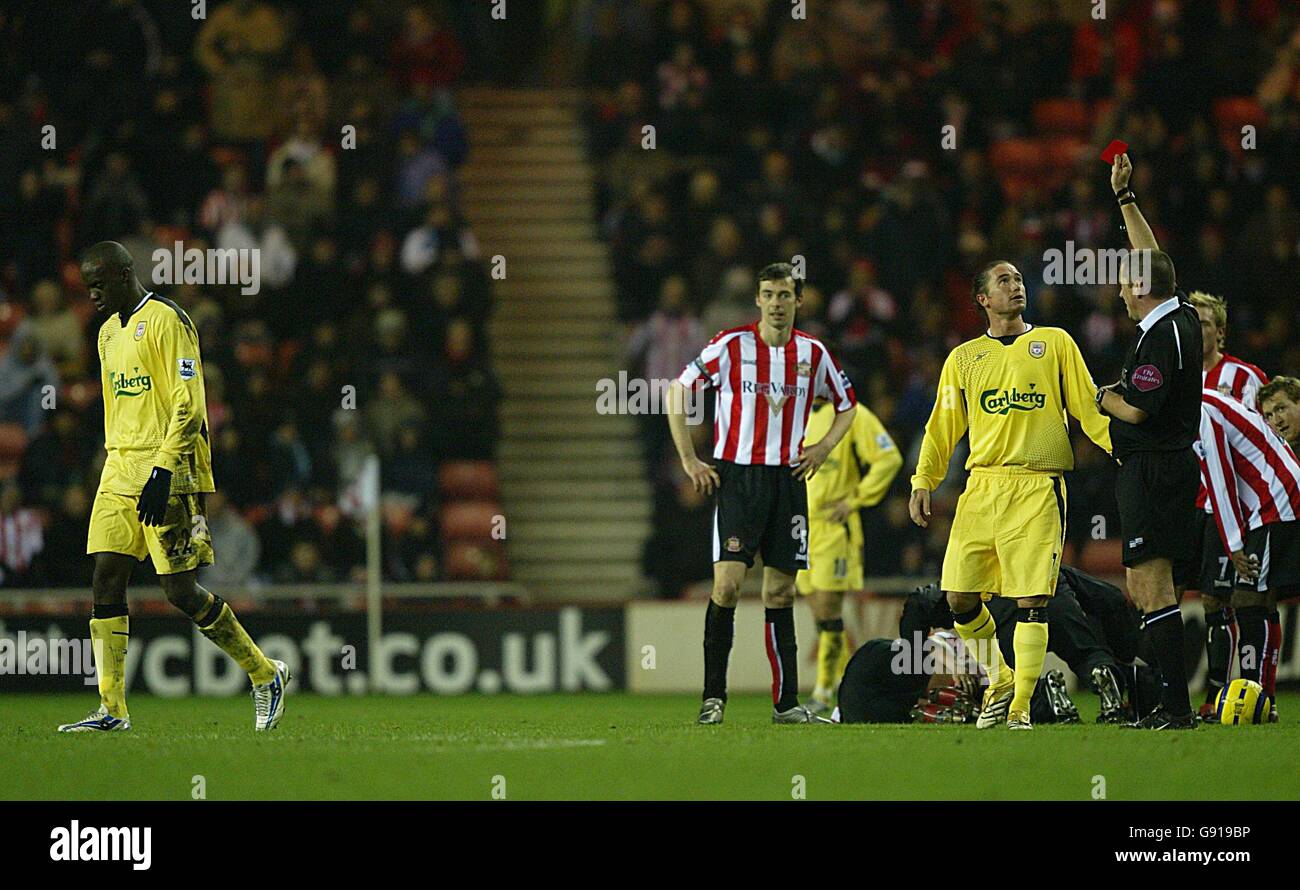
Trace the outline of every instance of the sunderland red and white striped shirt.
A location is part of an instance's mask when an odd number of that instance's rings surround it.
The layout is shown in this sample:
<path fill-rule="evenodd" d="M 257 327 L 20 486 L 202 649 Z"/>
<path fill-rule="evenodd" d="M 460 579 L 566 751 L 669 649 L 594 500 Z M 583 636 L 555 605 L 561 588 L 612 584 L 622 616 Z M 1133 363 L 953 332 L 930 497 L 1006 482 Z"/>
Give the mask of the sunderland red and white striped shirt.
<path fill-rule="evenodd" d="M 1207 481 L 1214 515 L 1223 540 L 1230 553 L 1243 549 L 1245 530 L 1280 521 L 1295 521 L 1300 512 L 1300 463 L 1290 445 L 1270 428 L 1259 413 L 1249 410 L 1236 400 L 1207 389 L 1203 391 L 1199 444 L 1203 473 Z"/>
<path fill-rule="evenodd" d="M 762 341 L 756 323 L 718 333 L 677 378 L 687 388 L 713 386 L 717 391 L 714 458 L 749 465 L 791 465 L 797 460 L 814 397 L 829 398 L 838 414 L 853 408 L 857 402 L 852 385 L 826 347 L 818 340 L 796 329 L 785 346 L 771 347 Z"/>
<path fill-rule="evenodd" d="M 1203 387 L 1230 396 L 1252 410 L 1258 410 L 1256 402 L 1258 390 L 1268 382 L 1268 376 L 1257 366 L 1225 353 L 1209 372 L 1203 371 Z"/>
<path fill-rule="evenodd" d="M 1262 386 L 1268 383 L 1268 377 L 1259 367 L 1223 352 L 1220 359 L 1210 371 L 1203 371 L 1203 388 L 1216 391 L 1223 395 L 1230 396 L 1252 410 L 1258 410 L 1257 393 Z M 1196 502 L 1197 508 L 1204 508 L 1206 512 L 1211 512 L 1207 489 L 1207 482 L 1202 472 L 1201 485 Z"/>

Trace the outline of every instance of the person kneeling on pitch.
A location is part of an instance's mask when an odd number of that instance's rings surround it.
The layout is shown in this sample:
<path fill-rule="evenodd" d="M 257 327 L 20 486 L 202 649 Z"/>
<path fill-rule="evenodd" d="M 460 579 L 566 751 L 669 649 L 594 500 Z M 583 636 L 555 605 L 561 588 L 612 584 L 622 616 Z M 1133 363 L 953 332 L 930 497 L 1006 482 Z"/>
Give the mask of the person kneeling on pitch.
<path fill-rule="evenodd" d="M 1132 702 L 1138 700 L 1129 680 L 1141 642 L 1139 616 L 1117 587 L 1070 566 L 1060 567 L 1056 592 L 1046 608 L 1049 637 L 1048 651 L 1060 658 L 1081 681 L 1086 681 L 1099 699 L 1099 723 L 1123 723 L 1132 719 L 1131 709 L 1123 699 L 1127 686 Z M 954 619 L 937 582 L 916 589 L 906 600 L 899 624 L 899 636 L 916 644 L 933 631 L 951 629 Z M 995 625 L 995 636 L 1009 660 L 1015 655 L 1014 638 L 1019 610 L 1015 603 L 995 596 L 985 604 Z M 1034 696 L 1045 694 L 1049 702 L 1067 701 L 1062 672 L 1048 671 L 1035 689 Z M 1040 722 L 1034 712 L 1055 713 L 1047 722 L 1062 722 L 1071 705 L 1049 712 L 1031 706 L 1031 720 Z"/>
<path fill-rule="evenodd" d="M 978 718 L 982 684 L 988 677 L 980 662 L 970 655 L 957 633 L 939 629 L 924 639 L 919 659 L 911 648 L 921 639 L 873 639 L 860 648 L 850 661 L 839 689 L 839 704 L 831 716 L 834 723 L 974 723 Z M 1030 712 L 1034 724 L 1079 723 L 1079 713 L 1068 693 L 1062 672 L 1053 669 L 1040 678 L 1031 697 Z"/>

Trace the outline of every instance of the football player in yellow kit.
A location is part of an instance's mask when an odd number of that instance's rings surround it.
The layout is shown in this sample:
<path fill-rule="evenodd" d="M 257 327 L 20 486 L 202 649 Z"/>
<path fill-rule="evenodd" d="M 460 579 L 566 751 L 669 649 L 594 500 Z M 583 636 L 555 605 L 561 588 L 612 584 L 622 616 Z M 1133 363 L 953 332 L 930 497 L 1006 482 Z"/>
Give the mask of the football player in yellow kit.
<path fill-rule="evenodd" d="M 63 732 L 123 731 L 131 728 L 125 697 L 125 667 L 129 630 L 126 588 L 134 563 L 150 555 L 167 599 L 195 622 L 200 632 L 231 656 L 252 678 L 256 731 L 273 729 L 282 717 L 289 670 L 284 662 L 268 659 L 248 635 L 225 600 L 197 585 L 196 570 L 214 559 L 204 506 L 204 493 L 214 492 L 202 367 L 197 330 L 179 305 L 144 288 L 136 275 L 131 254 L 117 242 L 101 242 L 89 248 L 81 263 L 81 276 L 98 311 L 109 314 L 99 330 L 98 346 L 104 402 L 106 459 L 90 519 L 87 553 L 94 556 L 93 586 L 94 608 L 90 628 L 101 699 L 100 708 L 83 720 L 58 727 Z"/>
<path fill-rule="evenodd" d="M 810 710 L 828 710 L 851 653 L 846 645 L 842 612 L 844 593 L 863 589 L 863 532 L 860 509 L 876 506 L 882 500 L 903 463 L 902 456 L 879 419 L 859 402 L 848 434 L 833 449 L 818 474 L 808 480 L 809 568 L 798 572 L 795 585 L 799 593 L 808 596 L 819 631 L 817 676 Z M 816 400 L 807 426 L 809 436 L 818 440 L 828 429 L 835 414 L 826 399 Z"/>
<path fill-rule="evenodd" d="M 989 263 L 975 276 L 972 297 L 989 318 L 987 333 L 955 347 L 944 363 L 912 484 L 910 516 L 918 526 L 928 526 L 931 492 L 941 484 L 958 441 L 969 432 L 968 482 L 958 502 L 944 559 L 941 584 L 954 615 L 954 627 L 990 675 L 976 728 L 986 729 L 1005 719 L 1011 729 L 1030 729 L 1029 704 L 1047 649 L 1046 605 L 1055 591 L 1065 534 L 1066 494 L 1063 474 L 1074 466 L 1067 416 L 1077 417 L 1086 435 L 1109 455 L 1111 448 L 1109 421 L 1095 405 L 1096 388 L 1077 345 L 1065 330 L 1025 323 L 1026 295 L 1022 275 L 1010 261 Z M 1018 599 L 1019 613 L 1014 638 L 1015 671 L 1004 661 L 982 593 Z"/>

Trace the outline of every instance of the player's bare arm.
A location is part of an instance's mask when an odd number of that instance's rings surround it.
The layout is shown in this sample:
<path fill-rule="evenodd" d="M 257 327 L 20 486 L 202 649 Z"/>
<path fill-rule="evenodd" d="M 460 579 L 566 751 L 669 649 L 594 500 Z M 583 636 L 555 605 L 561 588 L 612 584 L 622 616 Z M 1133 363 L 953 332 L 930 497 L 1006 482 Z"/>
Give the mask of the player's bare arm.
<path fill-rule="evenodd" d="M 928 522 L 931 515 L 931 493 L 929 489 L 923 488 L 917 488 L 912 491 L 909 503 L 909 514 L 912 521 L 919 527 L 928 528 Z"/>
<path fill-rule="evenodd" d="M 813 477 L 832 451 L 852 426 L 854 413 L 851 409 L 837 414 L 826 436 L 813 445 L 802 447 L 794 471 L 795 477 L 804 481 Z"/>
<path fill-rule="evenodd" d="M 684 470 L 697 492 L 712 494 L 720 483 L 719 476 L 713 466 L 702 461 L 697 455 L 689 435 L 684 408 L 686 389 L 679 381 L 673 381 L 668 390 L 668 417 L 671 434 Z"/>

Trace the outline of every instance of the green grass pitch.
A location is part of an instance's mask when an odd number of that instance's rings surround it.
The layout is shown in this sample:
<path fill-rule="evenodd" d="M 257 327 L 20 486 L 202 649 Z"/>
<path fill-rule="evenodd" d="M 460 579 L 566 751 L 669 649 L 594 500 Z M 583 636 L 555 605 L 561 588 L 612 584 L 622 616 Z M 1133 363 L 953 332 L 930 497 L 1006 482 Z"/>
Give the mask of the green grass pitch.
<path fill-rule="evenodd" d="M 1199 728 L 1193 732 L 1147 733 L 1106 726 L 1037 727 L 1031 734 L 948 726 L 772 726 L 766 696 L 734 696 L 722 727 L 693 726 L 699 698 L 687 695 L 588 694 L 584 695 L 330 698 L 291 695 L 282 727 L 264 737 L 253 734 L 251 700 L 131 698 L 132 732 L 108 735 L 60 735 L 54 726 L 80 717 L 94 704 L 92 696 L 6 695 L 0 713 L 0 799 L 191 799 L 196 776 L 202 776 L 207 799 L 492 799 L 494 787 L 508 799 L 791 799 L 801 780 L 806 799 L 1090 799 L 1101 775 L 1107 799 L 1295 799 L 1300 797 L 1300 775 L 1291 767 L 1300 734 L 1299 693 L 1279 697 L 1283 722 L 1272 726 Z M 1077 699 L 1086 722 L 1095 717 L 1096 699 L 1084 693 Z"/>

